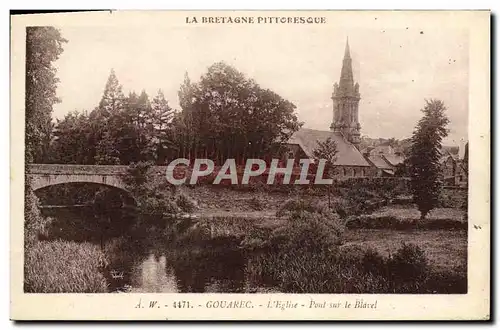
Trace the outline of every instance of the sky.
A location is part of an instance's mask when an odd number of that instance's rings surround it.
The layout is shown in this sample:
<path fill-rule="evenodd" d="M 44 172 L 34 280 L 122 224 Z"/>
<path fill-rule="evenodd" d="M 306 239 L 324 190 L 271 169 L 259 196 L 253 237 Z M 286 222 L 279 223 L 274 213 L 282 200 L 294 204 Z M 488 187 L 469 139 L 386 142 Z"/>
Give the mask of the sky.
<path fill-rule="evenodd" d="M 298 118 L 308 128 L 328 130 L 333 116 L 331 95 L 334 83 L 339 80 L 346 40 L 348 36 L 353 64 L 355 81 L 359 82 L 361 97 L 359 109 L 359 120 L 362 127 L 361 134 L 374 138 L 409 138 L 419 118 L 426 99 L 438 98 L 444 101 L 450 121 L 446 144 L 461 145 L 467 140 L 468 100 L 468 35 L 466 30 L 450 28 L 427 30 L 413 27 L 383 30 L 372 28 L 348 29 L 321 25 L 276 27 L 262 26 L 178 26 L 164 29 L 147 25 L 140 28 L 136 26 L 63 27 L 59 30 L 68 41 L 61 56 L 55 63 L 60 81 L 57 92 L 62 102 L 54 107 L 54 118 L 61 118 L 72 110 L 93 110 L 98 104 L 111 69 L 114 69 L 125 93 L 144 89 L 152 98 L 160 88 L 173 108 L 179 108 L 177 94 L 186 72 L 196 82 L 213 62 L 225 61 L 265 88 L 271 89 L 296 105 Z"/>

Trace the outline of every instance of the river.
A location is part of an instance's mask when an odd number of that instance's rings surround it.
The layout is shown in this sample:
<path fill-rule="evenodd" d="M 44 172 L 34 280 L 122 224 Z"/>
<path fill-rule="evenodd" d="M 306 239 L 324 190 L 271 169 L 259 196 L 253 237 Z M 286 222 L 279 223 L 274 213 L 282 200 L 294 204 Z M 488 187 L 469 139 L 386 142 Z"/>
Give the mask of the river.
<path fill-rule="evenodd" d="M 254 255 L 240 248 L 237 240 L 228 239 L 198 242 L 194 241 L 178 242 L 169 225 L 158 225 L 158 219 L 144 218 L 139 215 L 127 213 L 117 214 L 114 219 L 94 216 L 90 210 L 81 209 L 77 210 L 54 210 L 50 215 L 53 219 L 48 239 L 60 239 L 78 241 L 89 241 L 101 246 L 109 262 L 103 273 L 108 280 L 109 292 L 166 293 L 199 293 L 203 292 L 222 293 L 266 292 L 275 291 L 271 283 L 263 283 L 261 279 L 256 279 L 249 265 Z"/>

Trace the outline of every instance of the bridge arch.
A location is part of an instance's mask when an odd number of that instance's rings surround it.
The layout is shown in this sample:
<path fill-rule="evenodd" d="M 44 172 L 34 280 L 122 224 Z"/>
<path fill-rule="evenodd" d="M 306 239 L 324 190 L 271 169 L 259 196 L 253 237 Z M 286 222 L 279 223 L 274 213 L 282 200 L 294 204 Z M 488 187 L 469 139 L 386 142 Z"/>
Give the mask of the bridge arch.
<path fill-rule="evenodd" d="M 128 173 L 129 167 L 122 165 L 88 165 L 66 164 L 28 164 L 26 171 L 26 177 L 30 178 L 31 186 L 34 191 L 47 187 L 61 184 L 80 183 L 87 183 L 96 184 L 113 187 L 121 190 L 134 200 L 134 204 L 137 205 L 137 200 L 128 189 L 123 179 Z M 158 173 L 164 173 L 167 167 L 159 166 L 153 169 Z"/>
<path fill-rule="evenodd" d="M 78 174 L 79 175 L 63 174 L 38 174 L 30 175 L 32 188 L 35 191 L 42 188 L 49 186 L 70 183 L 90 183 L 114 187 L 122 190 L 126 192 L 131 193 L 127 190 L 126 186 L 120 178 L 116 176 L 106 175 Z"/>
<path fill-rule="evenodd" d="M 66 181 L 62 182 L 52 182 L 48 184 L 47 183 L 35 185 L 32 185 L 33 191 L 36 194 L 45 188 L 61 186 L 75 184 L 89 184 L 104 187 L 110 188 L 115 191 L 120 191 L 122 195 L 125 199 L 122 199 L 125 205 L 133 206 L 137 206 L 137 200 L 129 190 L 120 185 L 113 185 L 100 182 L 82 181 Z"/>

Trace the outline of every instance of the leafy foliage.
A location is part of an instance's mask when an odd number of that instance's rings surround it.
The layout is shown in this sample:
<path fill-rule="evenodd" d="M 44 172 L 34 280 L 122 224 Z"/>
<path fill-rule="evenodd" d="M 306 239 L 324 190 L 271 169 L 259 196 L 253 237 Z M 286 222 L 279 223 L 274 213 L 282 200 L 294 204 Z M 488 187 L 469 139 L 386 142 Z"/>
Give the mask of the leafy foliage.
<path fill-rule="evenodd" d="M 403 243 L 396 253 L 389 258 L 388 265 L 391 276 L 395 281 L 404 282 L 413 281 L 425 277 L 429 269 L 428 260 L 423 250 L 418 245 Z"/>
<path fill-rule="evenodd" d="M 434 208 L 438 205 L 440 192 L 442 185 L 441 168 L 440 159 L 441 155 L 442 139 L 447 136 L 446 126 L 449 121 L 445 114 L 446 107 L 442 101 L 438 100 L 431 100 L 426 102 L 424 109 L 422 109 L 424 116 L 418 123 L 412 137 L 412 144 L 410 148 L 410 155 L 408 161 L 411 180 L 411 189 L 414 201 L 420 210 L 422 220 Z"/>
<path fill-rule="evenodd" d="M 333 246 L 342 244 L 343 240 L 343 234 L 345 230 L 345 221 L 337 214 L 333 212 L 320 203 L 309 199 L 293 199 L 286 202 L 281 209 L 277 211 L 277 216 L 288 215 L 289 225 L 276 231 L 272 240 L 276 240 L 280 241 L 279 248 L 284 248 L 288 249 L 299 245 L 302 249 L 319 250 Z"/>
<path fill-rule="evenodd" d="M 165 147 L 168 143 L 168 132 L 173 111 L 168 105 L 161 89 L 151 102 L 147 93 L 143 90 L 139 96 L 133 91 L 125 98 L 121 87 L 114 71 L 112 70 L 105 87 L 103 95 L 99 104 L 90 114 L 74 112 L 67 115 L 62 120 L 58 120 L 54 134 L 55 138 L 51 151 L 51 161 L 58 163 L 85 164 L 98 164 L 107 165 L 136 163 L 141 161 L 160 162 L 165 160 Z"/>
<path fill-rule="evenodd" d="M 250 279 L 258 283 L 264 282 L 276 287 L 282 292 L 293 293 L 441 293 L 467 293 L 467 278 L 465 274 L 448 270 L 444 271 L 437 271 L 430 266 L 423 250 L 416 246 L 404 243 L 392 256 L 386 257 L 371 249 L 366 250 L 351 246 L 347 246 L 335 249 L 319 249 L 312 251 L 302 248 L 303 241 L 298 241 L 295 248 L 280 249 L 269 253 L 260 254 L 249 260 Z"/>
<path fill-rule="evenodd" d="M 313 156 L 318 160 L 322 159 L 326 160 L 326 164 L 331 171 L 336 160 L 336 156 L 338 152 L 336 142 L 330 137 L 323 141 L 317 141 L 318 146 L 313 151 Z"/>
<path fill-rule="evenodd" d="M 305 199 L 299 198 L 301 199 L 293 198 L 295 199 L 290 199 L 285 202 L 276 213 L 276 217 L 282 217 L 286 215 L 288 216 L 302 212 L 309 212 L 322 213 L 326 212 L 326 208 L 323 205 L 316 201 L 311 199 Z"/>
<path fill-rule="evenodd" d="M 56 75 L 57 69 L 51 64 L 57 60 L 63 51 L 62 45 L 68 41 L 63 38 L 58 30 L 52 27 L 26 27 L 26 84 L 25 113 L 26 127 L 25 132 L 26 136 L 25 143 L 26 162 L 42 162 L 46 161 L 47 153 L 51 139 L 53 126 L 51 116 L 54 104 L 59 102 L 56 92 L 57 84 L 59 81 Z"/>
<path fill-rule="evenodd" d="M 187 212 L 189 213 L 193 212 L 196 208 L 196 203 L 192 200 L 186 195 L 182 193 L 181 193 L 177 195 L 176 200 L 176 204 L 183 212 Z"/>
<path fill-rule="evenodd" d="M 317 161 L 325 160 L 325 169 L 328 178 L 332 178 L 334 175 L 334 164 L 336 161 L 336 156 L 338 152 L 337 145 L 335 141 L 330 137 L 323 141 L 317 141 L 318 147 L 313 150 L 313 155 Z M 331 207 L 331 188 L 328 184 L 328 206 Z"/>
<path fill-rule="evenodd" d="M 184 82 L 179 91 L 179 102 L 182 109 L 174 118 L 172 139 L 178 150 L 177 155 L 188 158 L 203 157 L 212 159 L 218 163 L 222 163 L 228 158 L 235 158 L 240 163 L 243 159 L 264 157 L 277 148 L 293 134 L 300 126 L 294 111 L 295 106 L 270 90 L 261 88 L 258 84 L 227 64 L 220 62 L 209 67 L 207 73 L 203 75 L 198 83 L 193 83 L 186 74 Z"/>
<path fill-rule="evenodd" d="M 159 178 L 152 170 L 152 162 L 140 162 L 129 165 L 128 173 L 123 179 L 128 189 L 135 198 L 139 208 L 142 213 L 152 215 L 165 215 L 178 213 L 180 210 L 176 203 L 173 192 L 170 189 L 164 177 Z"/>
<path fill-rule="evenodd" d="M 300 126 L 294 111 L 295 106 L 270 90 L 261 88 L 258 84 L 233 68 L 223 63 L 214 63 L 197 83 L 193 83 L 186 74 L 185 79 L 179 90 L 179 102 L 181 109 L 177 112 L 170 107 L 161 89 L 151 101 L 144 90 L 138 95 L 133 91 L 127 96 L 123 95 L 122 88 L 114 71 L 112 69 L 99 104 L 91 113 L 71 113 L 57 123 L 55 133 L 56 138 L 51 150 L 51 162 L 62 163 L 97 164 L 128 164 L 146 161 L 162 164 L 173 158 L 211 158 L 217 163 L 222 163 L 228 158 L 234 158 L 241 162 L 248 158 L 263 158 L 280 149 L 282 145 Z"/>
<path fill-rule="evenodd" d="M 45 228 L 46 222 L 40 213 L 38 206 L 38 199 L 32 190 L 30 182 L 30 178 L 26 178 L 25 183 L 25 193 L 24 216 L 24 228 L 25 246 L 27 247 L 31 246 L 38 240 L 38 236 L 43 232 Z"/>
<path fill-rule="evenodd" d="M 52 27 L 26 27 L 26 65 L 25 132 L 25 163 L 42 162 L 46 160 L 51 139 L 53 126 L 51 120 L 53 105 L 59 102 L 55 92 L 59 81 L 56 75 L 57 71 L 53 64 L 63 51 L 62 45 L 68 41 L 63 38 L 58 30 Z M 24 224 L 25 234 L 25 245 L 33 245 L 44 227 L 44 221 L 39 212 L 37 199 L 31 187 L 30 178 L 25 179 L 25 220 Z"/>

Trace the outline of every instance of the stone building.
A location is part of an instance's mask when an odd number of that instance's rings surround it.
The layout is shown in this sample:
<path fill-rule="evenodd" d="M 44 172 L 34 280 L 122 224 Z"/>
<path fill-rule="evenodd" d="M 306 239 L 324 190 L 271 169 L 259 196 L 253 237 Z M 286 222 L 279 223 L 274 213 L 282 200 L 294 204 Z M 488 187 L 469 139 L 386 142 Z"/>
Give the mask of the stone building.
<path fill-rule="evenodd" d="M 401 151 L 392 147 L 388 145 L 382 145 L 384 146 L 369 147 L 361 150 L 363 155 L 371 164 L 377 168 L 377 176 L 393 176 L 396 172 L 398 165 L 404 162 L 404 157 Z"/>
<path fill-rule="evenodd" d="M 360 99 L 359 84 L 354 82 L 349 44 L 347 40 L 339 82 L 334 84 L 331 98 L 333 103 L 333 116 L 330 130 L 315 130 L 306 128 L 302 128 L 298 131 L 294 133 L 288 142 L 288 159 L 292 158 L 297 160 L 303 158 L 313 158 L 313 150 L 317 148 L 319 141 L 323 141 L 330 137 L 336 142 L 338 151 L 335 162 L 337 175 L 344 177 L 354 177 L 377 176 L 377 168 L 367 160 L 359 150 L 360 136 L 361 127 L 359 123 L 359 103 Z"/>
<path fill-rule="evenodd" d="M 466 186 L 468 178 L 466 167 L 466 159 L 460 159 L 458 155 L 458 149 L 456 153 L 443 148 L 442 155 L 440 161 L 441 164 L 443 177 L 445 185 L 452 186 Z"/>

